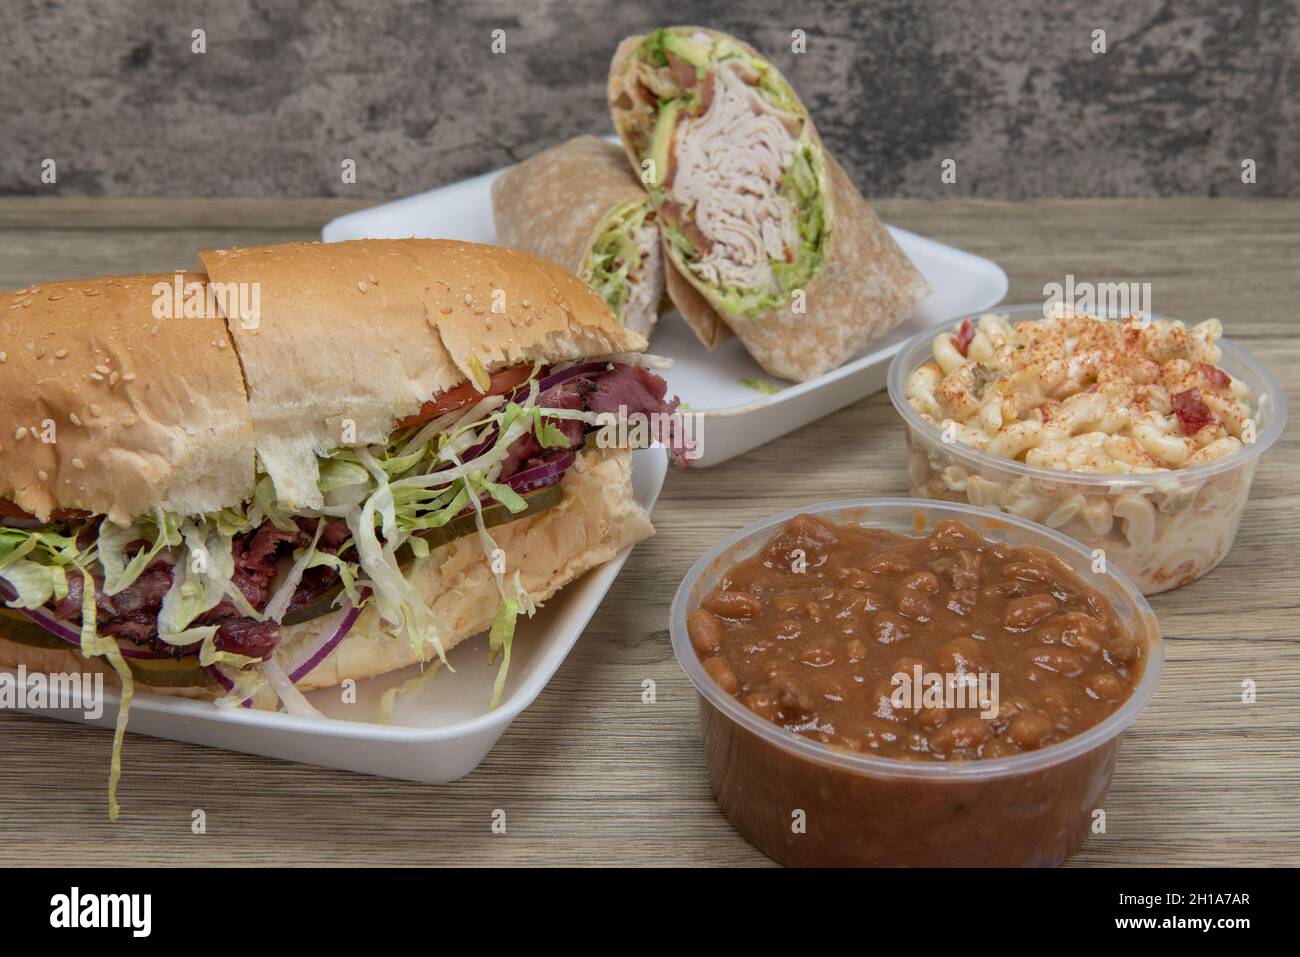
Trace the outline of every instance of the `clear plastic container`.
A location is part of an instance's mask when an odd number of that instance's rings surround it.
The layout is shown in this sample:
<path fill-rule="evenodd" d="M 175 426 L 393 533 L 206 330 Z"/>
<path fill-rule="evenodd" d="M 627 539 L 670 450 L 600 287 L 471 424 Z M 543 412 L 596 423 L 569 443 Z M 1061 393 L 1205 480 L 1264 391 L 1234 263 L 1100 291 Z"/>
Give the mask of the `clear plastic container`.
<path fill-rule="evenodd" d="M 1093 573 L 1089 553 L 1075 542 L 1044 526 L 993 511 L 949 503 L 899 499 L 871 499 L 831 503 L 791 510 L 745 528 L 722 541 L 695 564 L 678 589 L 671 610 L 670 630 L 674 653 L 697 691 L 707 766 L 713 792 L 727 819 L 754 845 L 781 864 L 809 866 L 1049 866 L 1061 863 L 1082 844 L 1104 804 L 1122 736 L 1153 698 L 1162 671 L 1163 647 L 1156 619 L 1144 598 L 1122 572 Z M 807 513 L 826 520 L 921 535 L 946 518 L 960 520 L 991 540 L 1046 549 L 1063 559 L 1081 580 L 1107 598 L 1134 640 L 1146 642 L 1145 667 L 1131 696 L 1113 713 L 1084 733 L 1039 750 L 996 759 L 958 762 L 920 762 L 872 756 L 835 748 L 788 731 L 752 712 L 710 679 L 688 638 L 686 618 L 731 566 L 757 552 L 795 516 Z"/>
<path fill-rule="evenodd" d="M 940 429 L 926 421 L 906 399 L 906 383 L 913 372 L 932 357 L 933 329 L 907 342 L 893 360 L 888 377 L 888 393 L 906 428 L 909 492 L 919 498 L 952 501 L 994 508 L 1054 527 L 1093 550 L 1127 574 L 1147 596 L 1189 584 L 1212 570 L 1231 551 L 1259 457 L 1282 435 L 1287 413 L 1285 396 L 1276 379 L 1250 354 L 1223 338 L 1217 342 L 1223 353 L 1221 368 L 1250 387 L 1257 439 L 1238 453 L 1198 467 L 1145 474 L 1098 474 L 1035 467 L 983 452 L 957 441 L 946 441 Z M 1042 304 L 987 309 L 1015 321 L 1042 317 Z"/>

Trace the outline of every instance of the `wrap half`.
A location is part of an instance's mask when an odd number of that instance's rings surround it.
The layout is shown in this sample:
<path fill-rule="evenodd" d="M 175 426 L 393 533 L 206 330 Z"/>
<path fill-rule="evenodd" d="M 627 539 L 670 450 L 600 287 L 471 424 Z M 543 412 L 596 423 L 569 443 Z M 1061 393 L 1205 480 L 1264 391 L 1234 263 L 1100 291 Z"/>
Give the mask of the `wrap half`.
<path fill-rule="evenodd" d="M 597 291 L 625 327 L 648 337 L 655 324 L 664 290 L 663 258 L 652 203 L 618 147 L 594 136 L 581 136 L 546 150 L 503 173 L 492 184 L 492 206 L 499 244 L 538 255 L 568 269 Z"/>
<path fill-rule="evenodd" d="M 748 45 L 723 33 L 694 27 L 672 27 L 622 41 L 611 65 L 608 92 L 613 122 L 628 155 L 649 190 L 665 241 L 667 268 L 696 290 L 718 319 L 727 324 L 766 372 L 801 382 L 834 368 L 903 321 L 928 292 L 926 283 L 823 144 L 808 113 L 780 72 Z M 706 345 L 713 333 L 701 306 L 678 306 Z"/>

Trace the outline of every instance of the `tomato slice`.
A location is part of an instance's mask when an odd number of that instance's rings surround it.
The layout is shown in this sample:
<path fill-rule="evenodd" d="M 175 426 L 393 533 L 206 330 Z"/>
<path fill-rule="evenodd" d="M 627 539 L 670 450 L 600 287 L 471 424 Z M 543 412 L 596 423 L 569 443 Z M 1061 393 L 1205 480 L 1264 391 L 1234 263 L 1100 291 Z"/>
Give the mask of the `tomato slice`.
<path fill-rule="evenodd" d="M 6 518 L 28 520 L 35 520 L 35 516 L 19 507 L 11 500 L 0 498 L 0 518 Z M 51 521 L 55 521 L 72 518 L 82 518 L 89 517 L 91 513 L 87 511 L 78 509 L 54 509 L 51 515 Z"/>
<path fill-rule="evenodd" d="M 31 519 L 34 517 L 8 499 L 0 498 L 0 518 Z"/>
<path fill-rule="evenodd" d="M 505 369 L 491 374 L 488 392 L 479 392 L 472 382 L 468 381 L 436 395 L 424 404 L 418 412 L 398 421 L 396 427 L 403 428 L 422 424 L 441 415 L 454 411 L 479 400 L 486 395 L 498 395 L 511 391 L 528 380 L 534 368 L 530 363 Z"/>

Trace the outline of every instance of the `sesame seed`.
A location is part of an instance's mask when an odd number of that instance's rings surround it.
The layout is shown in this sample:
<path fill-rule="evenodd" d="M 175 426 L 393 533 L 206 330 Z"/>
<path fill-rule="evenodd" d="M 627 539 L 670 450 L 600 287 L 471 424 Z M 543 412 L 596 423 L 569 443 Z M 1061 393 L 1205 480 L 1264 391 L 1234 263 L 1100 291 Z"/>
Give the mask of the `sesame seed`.
<path fill-rule="evenodd" d="M 120 378 L 120 374 L 118 371 L 114 370 L 109 377 L 109 385 L 115 385 Z"/>
<path fill-rule="evenodd" d="M 363 280 L 357 283 L 357 288 L 364 294 L 367 290 L 367 283 Z"/>
<path fill-rule="evenodd" d="M 55 357 L 60 359 L 65 357 L 68 355 L 68 351 L 65 347 L 60 349 L 55 352 Z"/>
<path fill-rule="evenodd" d="M 123 374 L 121 378 L 123 382 L 129 382 L 134 381 L 136 377 L 135 373 L 131 372 L 128 372 Z"/>
<path fill-rule="evenodd" d="M 110 371 L 109 367 L 101 364 L 95 366 L 96 371 L 102 374 L 107 375 Z"/>
<path fill-rule="evenodd" d="M 96 416 L 100 416 L 100 407 L 94 403 L 89 404 L 89 409 L 92 415 Z"/>
<path fill-rule="evenodd" d="M 14 435 L 15 440 L 21 440 L 27 433 L 27 429 L 23 426 L 19 426 Z"/>
<path fill-rule="evenodd" d="M 48 296 L 48 301 L 59 301 L 63 296 L 59 293 L 53 293 Z"/>
<path fill-rule="evenodd" d="M 103 377 L 99 372 L 94 372 L 89 375 L 94 380 L 99 381 L 103 381 Z"/>
<path fill-rule="evenodd" d="M 43 470 L 38 470 L 37 474 L 38 478 L 42 481 L 48 480 L 48 473 Z"/>
<path fill-rule="evenodd" d="M 82 426 L 82 421 L 78 415 L 74 412 L 69 412 L 69 418 L 72 423 L 77 426 Z"/>
<path fill-rule="evenodd" d="M 75 468 L 80 469 L 84 469 L 85 467 L 84 462 L 79 458 L 72 458 L 72 464 Z"/>
<path fill-rule="evenodd" d="M 367 276 L 368 281 L 373 285 L 378 285 L 378 281 L 373 274 Z"/>
<path fill-rule="evenodd" d="M 7 356 L 4 351 L 0 351 L 0 364 L 6 361 Z"/>
<path fill-rule="evenodd" d="M 470 304 L 474 301 L 471 293 L 467 291 L 464 296 L 464 301 L 466 304 Z"/>
<path fill-rule="evenodd" d="M 219 340 L 216 344 L 219 349 L 225 349 L 227 344 L 225 340 Z"/>
<path fill-rule="evenodd" d="M 530 300 L 528 299 L 523 299 L 522 301 L 522 305 L 526 308 L 530 306 Z"/>
<path fill-rule="evenodd" d="M 136 419 L 129 416 L 122 420 L 121 424 L 123 427 L 130 428 L 136 426 Z"/>

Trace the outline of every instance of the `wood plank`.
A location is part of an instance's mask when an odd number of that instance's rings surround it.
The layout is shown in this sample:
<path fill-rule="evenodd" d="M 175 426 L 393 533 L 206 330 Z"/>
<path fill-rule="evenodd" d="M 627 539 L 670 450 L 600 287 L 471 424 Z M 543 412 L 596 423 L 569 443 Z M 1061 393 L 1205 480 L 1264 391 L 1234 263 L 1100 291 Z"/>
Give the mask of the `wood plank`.
<path fill-rule="evenodd" d="M 270 864 L 756 864 L 766 860 L 730 830 L 709 795 L 697 733 L 695 696 L 667 646 L 666 616 L 674 589 L 692 562 L 718 538 L 751 521 L 797 504 L 856 496 L 905 494 L 902 431 L 886 396 L 880 393 L 713 470 L 670 475 L 655 514 L 658 536 L 638 547 L 574 652 L 535 705 L 517 720 L 481 767 L 462 782 L 440 787 L 390 781 L 138 737 L 126 744 L 122 823 L 109 826 L 103 814 L 109 738 L 100 732 L 15 714 L 0 715 L 6 748 L 0 767 L 0 863 Z M 1109 832 L 1090 840 L 1073 864 L 1300 864 L 1300 831 L 1295 797 L 1300 780 L 1300 494 L 1296 480 L 1300 442 L 1293 427 L 1260 466 L 1236 546 L 1220 568 L 1195 585 L 1152 599 L 1168 641 L 1168 665 L 1159 695 L 1127 737 L 1108 801 Z M 1010 301 L 1040 301 L 1044 284 L 1072 272 L 1079 280 L 1152 282 L 1155 311 L 1195 321 L 1213 315 L 1278 375 L 1293 406 L 1300 400 L 1299 202 L 1080 200 L 1019 203 L 887 201 L 878 208 L 892 223 L 996 259 L 1011 276 Z M 0 199 L 0 288 L 69 276 L 185 267 L 203 247 L 316 238 L 321 221 L 357 206 L 349 201 L 69 200 Z M 1240 683 L 1248 677 L 1259 684 L 1258 704 L 1240 704 Z M 208 812 L 208 834 L 190 834 L 190 813 L 197 807 Z M 641 704 L 641 681 L 656 681 L 657 704 Z M 508 812 L 506 835 L 489 830 L 495 808 Z"/>

